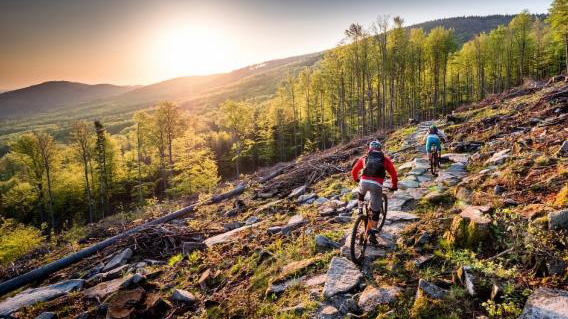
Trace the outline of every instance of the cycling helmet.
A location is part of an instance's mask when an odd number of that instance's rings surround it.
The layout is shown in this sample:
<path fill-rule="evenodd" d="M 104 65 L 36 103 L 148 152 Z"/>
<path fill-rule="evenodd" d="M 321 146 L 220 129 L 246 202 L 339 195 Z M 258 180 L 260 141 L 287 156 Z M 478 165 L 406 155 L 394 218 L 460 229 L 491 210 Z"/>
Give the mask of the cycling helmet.
<path fill-rule="evenodd" d="M 431 125 L 429 129 L 429 131 L 432 135 L 433 134 L 437 133 L 437 127 L 435 125 Z"/>
<path fill-rule="evenodd" d="M 370 142 L 369 147 L 370 150 L 380 150 L 382 148 L 382 144 L 379 141 L 375 140 L 375 141 Z"/>

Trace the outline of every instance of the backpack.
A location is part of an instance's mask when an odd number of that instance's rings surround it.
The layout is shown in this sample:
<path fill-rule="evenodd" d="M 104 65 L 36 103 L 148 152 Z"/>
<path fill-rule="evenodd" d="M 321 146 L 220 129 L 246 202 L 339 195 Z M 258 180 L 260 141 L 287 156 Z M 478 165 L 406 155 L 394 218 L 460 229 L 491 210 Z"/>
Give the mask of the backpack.
<path fill-rule="evenodd" d="M 385 157 L 383 153 L 378 151 L 370 151 L 365 160 L 365 165 L 363 171 L 363 175 L 374 177 L 385 178 L 386 174 L 384 165 Z"/>

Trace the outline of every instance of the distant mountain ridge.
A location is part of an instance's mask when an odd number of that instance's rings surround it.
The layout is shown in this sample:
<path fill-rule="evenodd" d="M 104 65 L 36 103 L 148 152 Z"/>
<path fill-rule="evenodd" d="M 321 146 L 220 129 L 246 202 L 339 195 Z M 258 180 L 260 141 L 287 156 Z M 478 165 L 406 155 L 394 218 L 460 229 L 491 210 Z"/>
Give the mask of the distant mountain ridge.
<path fill-rule="evenodd" d="M 120 86 L 108 84 L 97 84 L 93 85 L 67 81 L 50 81 L 16 90 L 5 92 L 0 94 L 0 115 L 19 116 L 32 115 L 35 113 L 48 111 L 57 107 L 69 106 L 86 101 L 99 99 L 120 94 L 136 88 L 136 86 Z"/>
<path fill-rule="evenodd" d="M 285 75 L 290 73 L 297 74 L 301 68 L 314 65 L 322 59 L 323 52 L 309 54 L 273 60 L 245 67 L 231 72 L 209 75 L 180 77 L 144 86 L 119 86 L 107 84 L 92 85 L 65 81 L 51 81 L 12 91 L 0 93 L 0 119 L 23 117 L 54 111 L 67 113 L 71 111 L 77 116 L 86 117 L 96 108 L 98 114 L 118 114 L 148 107 L 161 101 L 168 100 L 178 103 L 184 108 L 195 109 L 204 109 L 215 106 L 229 99 L 261 98 L 273 94 Z M 454 29 L 457 43 L 461 45 L 471 39 L 480 32 L 487 32 L 502 24 L 508 24 L 515 15 L 491 15 L 489 16 L 474 16 L 439 19 L 409 26 L 406 28 L 423 28 L 426 33 L 438 26 Z M 543 19 L 547 15 L 535 15 Z"/>

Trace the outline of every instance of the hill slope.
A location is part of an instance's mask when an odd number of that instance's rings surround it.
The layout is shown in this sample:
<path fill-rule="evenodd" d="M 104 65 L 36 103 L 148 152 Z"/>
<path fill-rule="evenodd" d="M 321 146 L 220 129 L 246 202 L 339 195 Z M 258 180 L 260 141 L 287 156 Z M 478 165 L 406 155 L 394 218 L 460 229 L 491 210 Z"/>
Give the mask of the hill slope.
<path fill-rule="evenodd" d="M 80 83 L 64 81 L 50 81 L 28 87 L 12 91 L 6 92 L 0 94 L 0 117 L 9 117 L 31 115 L 40 112 L 45 112 L 57 107 L 67 106 L 71 106 L 84 102 L 108 97 L 120 94 L 133 89 L 131 86 L 119 86 L 107 84 L 102 84 L 92 85 Z"/>
<path fill-rule="evenodd" d="M 443 154 L 444 163 L 438 176 L 429 173 L 426 156 L 417 145 L 432 121 L 380 135 L 400 174 L 399 192 L 389 193 L 389 210 L 377 246 L 368 246 L 362 267 L 350 263 L 350 231 L 357 214 L 351 190 L 355 186 L 348 171 L 353 160 L 364 153 L 368 141 L 378 137 L 373 135 L 306 156 L 292 164 L 282 164 L 245 179 L 250 189 L 237 194 L 239 200 L 205 204 L 188 213 L 186 219 L 161 225 L 150 226 L 53 275 L 42 284 L 75 284 L 79 292 L 53 294 L 50 302 L 33 290 L 17 291 L 15 299 L 0 300 L 0 314 L 21 310 L 19 318 L 33 318 L 45 311 L 56 312 L 59 318 L 74 318 L 81 314 L 94 318 L 122 318 L 119 314 L 132 313 L 131 318 L 187 317 L 196 318 L 348 318 L 365 314 L 365 318 L 462 318 L 492 316 L 498 308 L 505 318 L 544 318 L 548 310 L 563 318 L 568 316 L 568 292 L 566 255 L 568 222 L 568 152 L 559 152 L 562 143 L 568 144 L 568 83 L 536 84 L 511 91 L 459 109 L 447 118 L 435 122 L 449 134 L 451 154 Z M 41 249 L 10 267 L 0 269 L 0 280 L 9 278 L 66 254 L 137 225 L 142 221 L 156 218 L 156 206 L 145 212 L 138 212 L 124 220 L 111 219 L 88 226 L 89 230 L 78 242 L 64 243 L 60 249 Z M 258 179 L 275 172 L 280 173 L 270 179 Z"/>
<path fill-rule="evenodd" d="M 483 32 L 487 32 L 499 26 L 508 24 L 514 17 L 514 15 L 491 15 L 487 16 L 469 16 L 440 19 L 430 21 L 414 25 L 408 28 L 423 28 L 425 32 L 428 32 L 436 27 L 441 26 L 454 29 L 456 40 L 459 46 L 472 39 L 478 34 Z M 546 17 L 546 15 L 534 15 L 542 19 Z"/>

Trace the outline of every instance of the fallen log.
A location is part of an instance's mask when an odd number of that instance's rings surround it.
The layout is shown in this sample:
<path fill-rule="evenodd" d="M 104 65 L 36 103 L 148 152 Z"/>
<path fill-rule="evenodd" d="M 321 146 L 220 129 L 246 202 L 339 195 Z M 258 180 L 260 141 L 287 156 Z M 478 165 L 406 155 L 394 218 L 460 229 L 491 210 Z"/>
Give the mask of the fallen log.
<path fill-rule="evenodd" d="M 58 260 L 41 267 L 28 272 L 24 274 L 0 283 L 0 297 L 23 286 L 39 280 L 44 279 L 54 272 L 65 268 L 76 262 L 97 252 L 115 243 L 121 239 L 143 230 L 151 226 L 168 222 L 183 216 L 191 212 L 199 205 L 217 203 L 230 198 L 240 195 L 246 188 L 246 184 L 239 184 L 237 187 L 230 191 L 220 195 L 215 195 L 208 201 L 204 203 L 197 203 L 186 207 L 174 212 L 131 229 L 121 234 L 112 237 Z"/>
<path fill-rule="evenodd" d="M 264 183 L 271 180 L 272 179 L 286 171 L 294 167 L 294 164 L 290 164 L 292 165 L 287 165 L 280 168 L 265 176 L 260 178 L 259 181 L 260 183 Z"/>
<path fill-rule="evenodd" d="M 205 203 L 207 204 L 211 204 L 218 203 L 225 200 L 235 197 L 241 194 L 245 191 L 246 187 L 246 183 L 241 183 L 236 187 L 232 190 L 220 195 L 214 195 L 210 200 Z"/>

